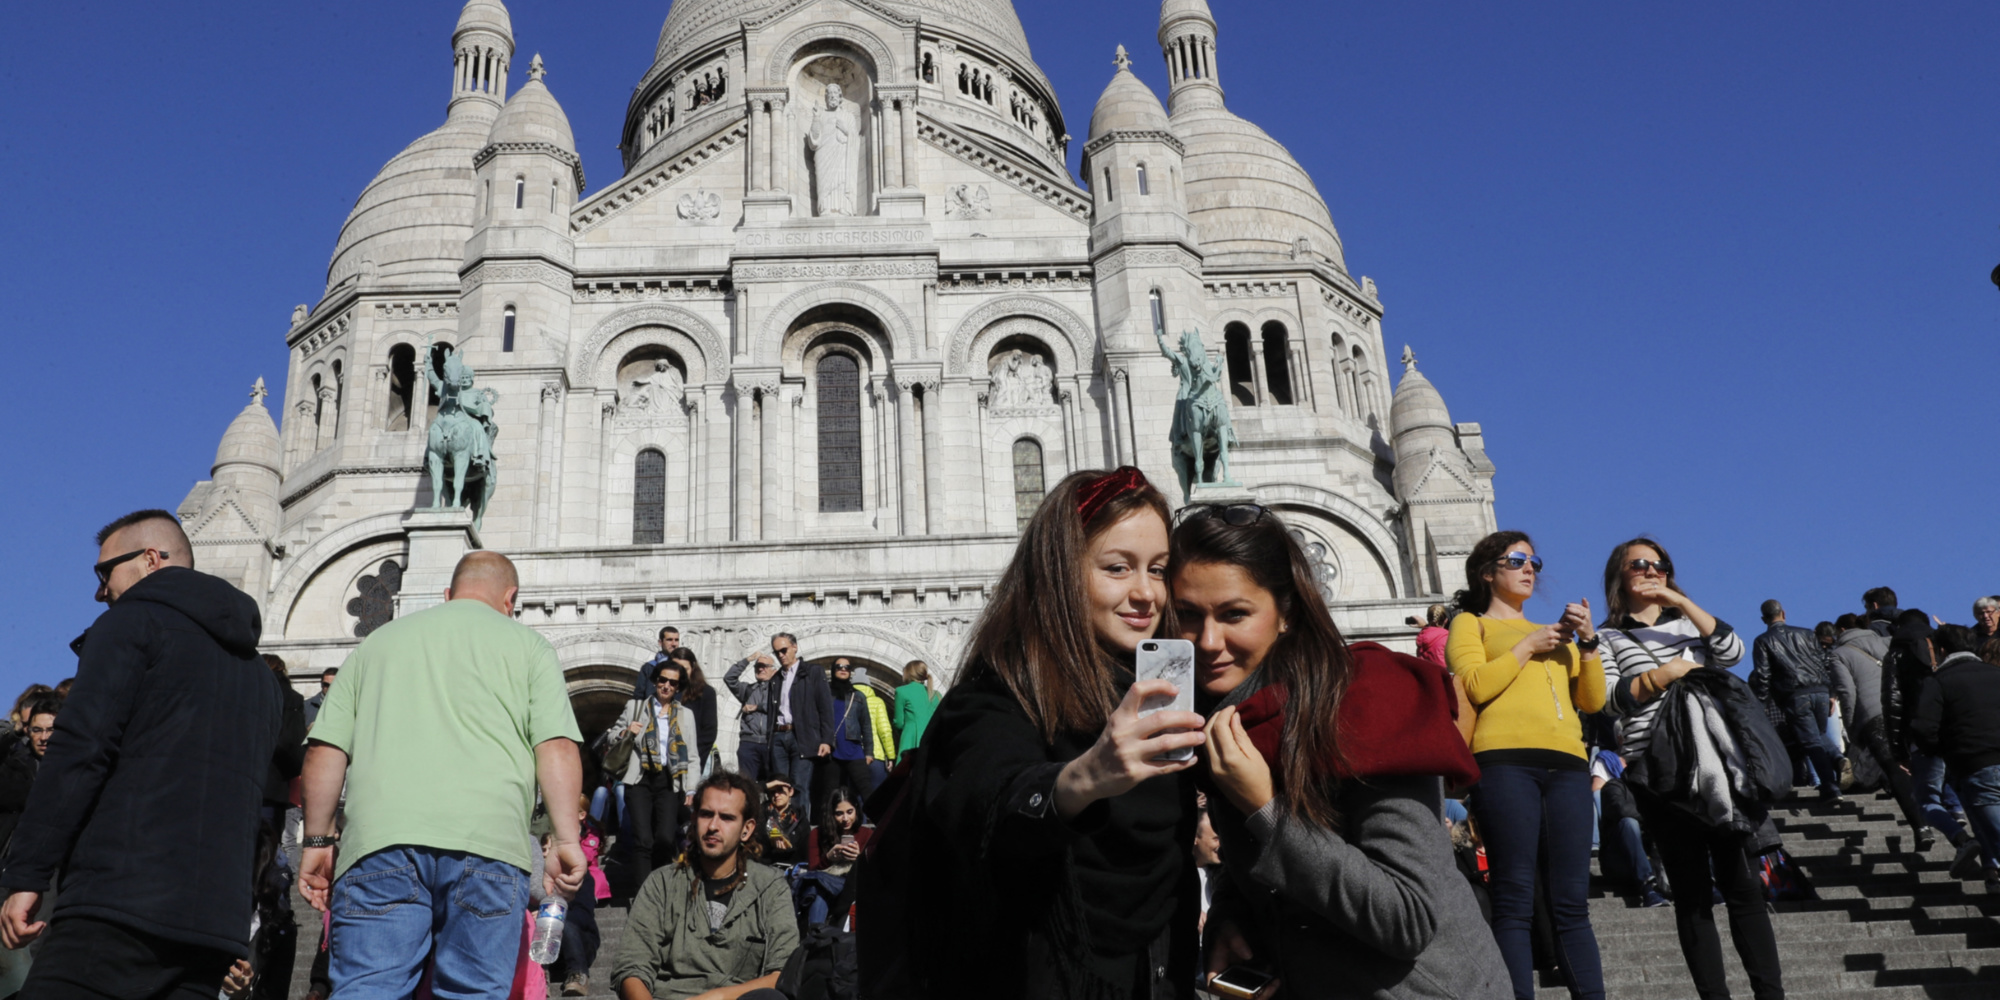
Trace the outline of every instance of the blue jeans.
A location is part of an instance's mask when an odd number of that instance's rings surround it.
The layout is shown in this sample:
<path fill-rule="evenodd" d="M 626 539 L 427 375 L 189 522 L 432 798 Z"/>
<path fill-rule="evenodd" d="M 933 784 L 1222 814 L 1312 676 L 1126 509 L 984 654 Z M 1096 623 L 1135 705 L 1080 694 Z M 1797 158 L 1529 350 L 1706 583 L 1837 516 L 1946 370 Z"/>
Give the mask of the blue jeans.
<path fill-rule="evenodd" d="M 1830 793 L 1839 793 L 1839 758 L 1825 734 L 1831 710 L 1830 694 L 1824 689 L 1795 691 L 1786 716 L 1795 738 L 1809 759 L 1822 791 Z"/>
<path fill-rule="evenodd" d="M 2000 865 L 2000 765 L 1993 765 L 1961 777 L 1956 781 L 1960 801 L 1964 805 L 1968 822 L 1984 853 L 1986 866 L 1990 869 Z"/>
<path fill-rule="evenodd" d="M 1967 833 L 1947 803 L 1946 764 L 1942 759 L 1913 750 L 1910 756 L 1909 765 L 1917 797 L 1929 825 L 1945 834 L 1950 842 L 1957 845 Z"/>
<path fill-rule="evenodd" d="M 330 977 L 338 1000 L 403 1000 L 416 990 L 428 958 L 433 962 L 433 994 L 440 1000 L 505 999 L 510 993 L 528 899 L 528 873 L 512 865 L 464 853 L 417 847 L 393 847 L 366 856 L 340 876 L 331 893 Z"/>
<path fill-rule="evenodd" d="M 746 737 L 739 744 L 737 750 L 738 771 L 753 782 L 760 783 L 778 776 L 773 744 L 767 743 L 756 743 Z M 791 777 L 788 769 L 785 777 Z"/>
<path fill-rule="evenodd" d="M 1530 932 L 1538 870 L 1545 873 L 1547 893 L 1563 967 L 1573 996 L 1585 1000 L 1602 1000 L 1604 993 L 1601 958 L 1588 913 L 1590 852 L 1595 809 L 1588 770 L 1562 770 L 1520 765 L 1483 765 L 1481 782 L 1471 792 L 1471 807 L 1487 850 L 1494 936 L 1507 964 L 1517 1000 L 1532 1000 L 1536 996 Z"/>
<path fill-rule="evenodd" d="M 845 889 L 847 879 L 821 871 L 803 870 L 803 865 L 791 872 L 796 905 L 800 910 L 806 925 L 822 923 L 828 918 L 831 905 Z"/>
<path fill-rule="evenodd" d="M 803 756 L 793 732 L 779 732 L 772 735 L 773 774 L 788 774 L 798 794 L 794 799 L 806 824 L 812 821 L 812 793 L 817 746 L 805 747 Z"/>

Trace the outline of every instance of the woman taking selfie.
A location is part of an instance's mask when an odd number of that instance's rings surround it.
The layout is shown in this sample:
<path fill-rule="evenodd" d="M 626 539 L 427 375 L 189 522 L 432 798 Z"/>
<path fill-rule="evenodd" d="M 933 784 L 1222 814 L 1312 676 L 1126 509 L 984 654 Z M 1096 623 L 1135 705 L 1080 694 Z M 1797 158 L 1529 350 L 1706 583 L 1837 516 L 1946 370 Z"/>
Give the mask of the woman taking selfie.
<path fill-rule="evenodd" d="M 1503 998 L 1511 995 L 1510 977 L 1468 881 L 1460 874 L 1442 816 L 1444 781 L 1470 783 L 1478 773 L 1453 719 L 1454 695 L 1448 679 L 1436 666 L 1368 642 L 1347 646 L 1331 619 L 1305 556 L 1278 516 L 1255 504 L 1189 507 L 1173 535 L 1173 595 L 1181 636 L 1195 643 L 1199 696 L 1221 701 L 1206 730 L 1210 815 L 1222 841 L 1229 884 L 1212 909 L 1206 972 L 1225 974 L 1233 964 L 1271 975 L 1286 998 Z"/>
<path fill-rule="evenodd" d="M 1529 621 L 1521 608 L 1534 593 L 1542 563 L 1526 533 L 1502 530 L 1479 541 L 1466 561 L 1467 589 L 1458 593 L 1447 649 L 1450 670 L 1461 679 L 1477 712 L 1472 748 L 1482 776 L 1469 801 L 1488 852 L 1494 936 L 1507 963 L 1517 1000 L 1534 1000 L 1534 967 L 1530 933 L 1538 871 L 1544 874 L 1560 964 L 1573 997 L 1598 1000 L 1604 996 L 1600 955 L 1588 913 L 1589 871 L 1595 815 L 1587 753 L 1579 715 L 1601 711 L 1606 705 L 1605 675 L 1587 600 L 1567 605 L 1560 623 L 1543 626 Z"/>
<path fill-rule="evenodd" d="M 1645 755 L 1664 692 L 1690 671 L 1706 668 L 1726 670 L 1744 658 L 1744 642 L 1730 628 L 1693 602 L 1675 582 L 1673 563 L 1658 542 L 1640 537 L 1613 548 L 1604 572 L 1607 617 L 1602 628 L 1614 712 L 1622 716 L 1626 758 L 1635 761 Z M 1684 957 L 1700 998 L 1712 1000 L 1731 996 L 1712 904 L 1717 889 L 1727 905 L 1733 941 L 1758 1000 L 1783 997 L 1781 962 L 1765 903 L 1764 885 L 1749 854 L 1747 838 L 1705 824 L 1688 811 L 1662 800 L 1639 781 L 1628 786 L 1658 849 L 1674 892 L 1673 907 Z"/>
<path fill-rule="evenodd" d="M 1164 680 L 1133 682 L 1133 659 L 1139 643 L 1159 633 L 1167 608 L 1168 510 L 1162 495 L 1134 468 L 1070 474 L 1050 492 L 1029 523 L 968 644 L 964 665 L 924 732 L 921 817 L 934 851 L 923 901 L 919 996 L 1113 999 L 1190 997 L 1195 983 L 1196 877 L 1188 858 L 1194 827 L 1188 760 L 1159 762 L 1160 755 L 1202 744 L 1199 715 L 1164 710 L 1139 719 L 1139 701 L 1175 690 Z"/>

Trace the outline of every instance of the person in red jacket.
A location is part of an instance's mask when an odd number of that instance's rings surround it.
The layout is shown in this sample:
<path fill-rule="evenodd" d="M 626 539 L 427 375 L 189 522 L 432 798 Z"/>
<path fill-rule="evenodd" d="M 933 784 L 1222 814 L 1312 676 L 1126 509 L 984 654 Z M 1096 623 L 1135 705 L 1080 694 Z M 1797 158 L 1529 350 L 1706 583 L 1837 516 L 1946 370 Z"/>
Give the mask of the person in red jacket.
<path fill-rule="evenodd" d="M 1446 786 L 1476 782 L 1479 770 L 1454 722 L 1457 702 L 1447 676 L 1436 665 L 1369 643 L 1347 644 L 1332 621 L 1305 556 L 1277 514 L 1256 504 L 1196 505 L 1185 510 L 1172 536 L 1172 592 L 1181 637 L 1196 644 L 1198 703 L 1214 704 L 1206 729 L 1210 817 L 1221 838 L 1226 881 L 1208 917 L 1205 970 L 1210 976 L 1244 964 L 1276 977 L 1258 996 L 1282 987 L 1285 996 L 1451 997 L 1496 1000 L 1512 994 L 1509 972 L 1467 880 L 1460 874 L 1441 814 Z M 1274 896 L 1277 906 L 1251 904 Z"/>

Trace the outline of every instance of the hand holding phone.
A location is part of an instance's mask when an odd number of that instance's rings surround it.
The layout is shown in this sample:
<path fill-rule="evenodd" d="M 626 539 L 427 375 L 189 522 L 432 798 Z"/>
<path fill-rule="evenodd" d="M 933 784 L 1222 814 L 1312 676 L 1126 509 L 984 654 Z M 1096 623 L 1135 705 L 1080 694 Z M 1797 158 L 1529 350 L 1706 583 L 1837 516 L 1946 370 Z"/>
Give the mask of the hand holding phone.
<path fill-rule="evenodd" d="M 1138 714 L 1142 718 L 1163 710 L 1193 711 L 1195 652 L 1192 642 L 1186 640 L 1154 639 L 1141 642 L 1136 655 L 1135 672 L 1138 680 L 1160 679 L 1176 685 L 1173 697 L 1160 696 L 1150 697 L 1141 702 Z M 1159 755 L 1155 761 L 1183 761 L 1193 759 L 1193 747 L 1182 747 Z"/>

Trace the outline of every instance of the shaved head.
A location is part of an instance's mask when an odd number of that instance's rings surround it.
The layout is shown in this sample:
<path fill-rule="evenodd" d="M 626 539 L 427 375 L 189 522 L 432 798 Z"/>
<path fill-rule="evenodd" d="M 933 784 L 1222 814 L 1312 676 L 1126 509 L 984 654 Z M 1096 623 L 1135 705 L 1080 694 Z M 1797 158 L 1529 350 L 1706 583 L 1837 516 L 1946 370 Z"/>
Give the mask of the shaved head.
<path fill-rule="evenodd" d="M 518 590 L 518 575 L 514 564 L 505 556 L 489 550 L 476 550 L 466 554 L 456 566 L 447 594 L 448 600 L 471 599 L 486 603 L 505 614 L 511 615 L 514 596 Z"/>
<path fill-rule="evenodd" d="M 144 548 L 156 549 L 165 554 L 173 563 L 193 568 L 190 543 L 177 519 L 164 510 L 148 510 L 126 515 L 101 529 L 97 537 L 102 548 L 117 548 L 120 552 Z"/>

